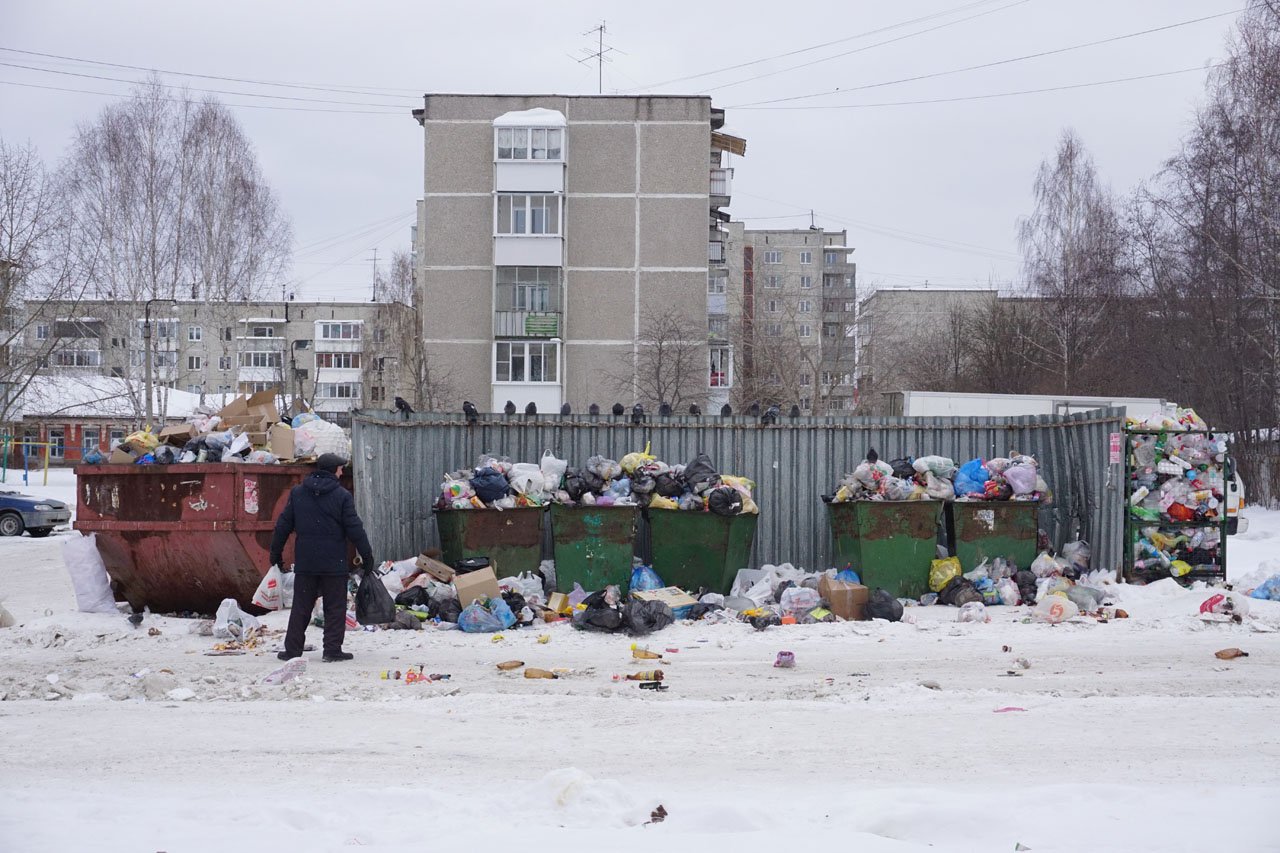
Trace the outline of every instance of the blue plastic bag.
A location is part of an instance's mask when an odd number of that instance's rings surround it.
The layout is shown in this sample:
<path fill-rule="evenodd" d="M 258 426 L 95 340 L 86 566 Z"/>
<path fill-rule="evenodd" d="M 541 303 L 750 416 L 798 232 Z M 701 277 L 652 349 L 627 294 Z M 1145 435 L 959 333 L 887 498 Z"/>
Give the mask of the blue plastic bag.
<path fill-rule="evenodd" d="M 984 494 L 985 485 L 990 476 L 988 470 L 985 466 L 982 459 L 973 459 L 963 464 L 958 471 L 955 482 L 955 491 L 958 496 L 973 494 Z"/>
<path fill-rule="evenodd" d="M 503 599 L 499 598 L 490 599 L 489 608 L 492 615 L 499 620 L 503 629 L 510 628 L 517 620 L 510 608 Z"/>
<path fill-rule="evenodd" d="M 484 467 L 476 470 L 470 481 L 472 487 L 477 497 L 486 504 L 490 504 L 509 494 L 509 483 L 505 476 L 500 472 L 490 467 Z"/>
<path fill-rule="evenodd" d="M 458 618 L 458 626 L 460 630 L 469 633 L 491 633 L 501 630 L 507 627 L 499 617 L 479 603 L 473 603 L 462 610 Z M 508 607 L 506 613 L 511 615 Z M 505 602 L 502 607 L 506 607 Z"/>
<path fill-rule="evenodd" d="M 1251 598 L 1262 600 L 1280 601 L 1280 575 L 1274 575 L 1255 588 L 1250 595 Z"/>
<path fill-rule="evenodd" d="M 665 588 L 665 584 L 653 569 L 648 566 L 641 565 L 633 568 L 629 586 L 630 591 L 646 591 Z"/>
<path fill-rule="evenodd" d="M 847 568 L 837 571 L 835 580 L 857 584 L 861 584 L 860 576 L 856 571 L 849 567 L 845 567 Z"/>

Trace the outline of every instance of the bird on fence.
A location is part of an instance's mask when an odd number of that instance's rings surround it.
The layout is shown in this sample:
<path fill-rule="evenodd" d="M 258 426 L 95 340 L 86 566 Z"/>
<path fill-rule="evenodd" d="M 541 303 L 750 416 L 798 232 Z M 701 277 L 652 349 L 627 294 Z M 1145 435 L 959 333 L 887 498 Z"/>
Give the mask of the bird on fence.
<path fill-rule="evenodd" d="M 463 404 L 462 409 L 468 424 L 475 424 L 478 419 L 478 412 L 474 404 L 469 401 L 464 401 Z"/>
<path fill-rule="evenodd" d="M 797 418 L 801 416 L 801 411 L 799 405 L 793 404 L 790 409 L 789 414 L 789 418 Z"/>
<path fill-rule="evenodd" d="M 780 415 L 780 408 L 776 405 L 770 405 L 761 418 L 761 425 L 773 425 L 777 423 L 777 420 Z"/>
<path fill-rule="evenodd" d="M 394 397 L 394 403 L 396 410 L 400 411 L 407 418 L 407 416 L 414 413 L 413 407 L 405 400 L 399 396 Z"/>
<path fill-rule="evenodd" d="M 600 416 L 600 409 L 598 405 L 599 404 L 591 403 L 588 410 L 589 415 L 594 416 Z"/>
<path fill-rule="evenodd" d="M 623 405 L 619 401 L 612 406 L 612 414 L 615 416 L 619 416 L 623 415 L 625 410 Z"/>
<path fill-rule="evenodd" d="M 570 404 L 566 402 L 561 406 L 560 411 L 560 415 L 565 417 L 570 416 L 572 411 Z"/>
<path fill-rule="evenodd" d="M 721 417 L 728 417 L 732 416 L 732 409 L 730 405 L 726 403 L 721 407 L 720 414 Z"/>
<path fill-rule="evenodd" d="M 515 404 L 511 400 L 507 400 L 504 409 L 504 413 L 509 416 L 515 414 L 517 410 Z"/>
<path fill-rule="evenodd" d="M 672 406 L 666 402 L 661 402 L 659 410 L 659 415 L 663 417 L 670 417 L 673 413 Z"/>
<path fill-rule="evenodd" d="M 525 415 L 537 415 L 537 408 L 535 403 L 531 401 L 526 406 L 524 411 Z"/>
<path fill-rule="evenodd" d="M 750 406 L 748 410 L 748 415 L 754 418 L 759 417 L 761 413 L 760 404 L 757 402 L 753 402 Z"/>
<path fill-rule="evenodd" d="M 689 414 L 696 417 L 701 415 L 701 410 L 698 404 L 694 403 L 689 406 Z"/>
<path fill-rule="evenodd" d="M 639 425 L 643 423 L 645 419 L 645 414 L 643 405 L 639 403 L 633 404 L 631 419 L 633 425 Z"/>

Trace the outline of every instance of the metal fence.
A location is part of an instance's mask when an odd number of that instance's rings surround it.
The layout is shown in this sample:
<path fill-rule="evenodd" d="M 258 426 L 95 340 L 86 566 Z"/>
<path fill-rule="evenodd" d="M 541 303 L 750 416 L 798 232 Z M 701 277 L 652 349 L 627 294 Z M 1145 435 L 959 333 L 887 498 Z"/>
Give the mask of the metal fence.
<path fill-rule="evenodd" d="M 1053 503 L 1042 508 L 1040 523 L 1056 546 L 1080 537 L 1092 543 L 1095 566 L 1115 567 L 1119 564 L 1123 523 L 1121 511 L 1122 466 L 1109 463 L 1109 436 L 1123 431 L 1123 410 L 1103 409 L 1074 415 L 1010 418 L 784 418 L 776 425 L 762 426 L 757 419 L 738 417 L 653 416 L 638 426 L 625 416 L 482 415 L 471 425 L 461 415 L 428 413 L 405 416 L 379 411 L 361 411 L 353 419 L 353 447 L 357 503 L 377 553 L 393 559 L 409 556 L 438 543 L 431 512 L 444 472 L 472 466 L 483 452 L 536 463 L 547 448 L 574 467 L 598 453 L 615 459 L 651 444 L 651 453 L 670 464 L 688 462 L 705 451 L 721 472 L 753 478 L 761 514 L 753 556 L 754 565 L 788 562 L 811 569 L 828 567 L 833 551 L 826 510 L 819 495 L 832 492 L 872 447 L 882 459 L 939 454 L 961 462 L 976 457 L 990 458 L 1016 451 L 1033 455 L 1053 493 Z"/>

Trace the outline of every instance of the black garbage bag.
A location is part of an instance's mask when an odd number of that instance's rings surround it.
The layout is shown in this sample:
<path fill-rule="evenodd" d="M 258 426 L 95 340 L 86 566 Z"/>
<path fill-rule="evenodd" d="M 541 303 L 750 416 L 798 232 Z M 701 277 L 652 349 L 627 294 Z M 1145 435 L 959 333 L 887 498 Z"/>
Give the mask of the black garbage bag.
<path fill-rule="evenodd" d="M 573 621 L 574 627 L 579 630 L 612 633 L 620 631 L 623 627 L 623 618 L 622 611 L 617 607 L 612 607 L 602 603 L 594 607 L 589 606 L 584 610 L 574 614 Z"/>
<path fill-rule="evenodd" d="M 645 635 L 662 629 L 675 622 L 672 610 L 666 603 L 659 601 L 647 601 L 631 600 L 623 608 L 622 617 L 627 633 L 634 636 Z"/>
<path fill-rule="evenodd" d="M 916 473 L 912 464 L 914 460 L 909 457 L 892 460 L 888 463 L 893 470 L 893 475 L 902 479 L 911 479 Z"/>
<path fill-rule="evenodd" d="M 883 619 L 893 622 L 900 621 L 903 615 L 903 605 L 886 590 L 877 587 L 871 594 L 864 611 L 870 619 Z"/>
<path fill-rule="evenodd" d="M 713 488 L 707 498 L 710 511 L 722 516 L 736 516 L 742 512 L 743 503 L 742 494 L 736 489 L 726 486 Z"/>
<path fill-rule="evenodd" d="M 786 580 L 778 584 L 778 586 L 773 589 L 773 602 L 781 602 L 783 593 L 788 589 L 793 587 L 797 584 L 792 580 Z"/>
<path fill-rule="evenodd" d="M 781 620 L 779 616 L 771 613 L 766 615 L 750 617 L 748 620 L 749 624 L 758 631 L 763 631 L 772 626 L 781 625 Z"/>
<path fill-rule="evenodd" d="M 565 475 L 563 488 L 573 501 L 580 501 L 583 495 L 589 490 L 583 477 L 576 469 L 568 469 Z"/>
<path fill-rule="evenodd" d="M 171 445 L 160 445 L 154 450 L 152 455 L 157 464 L 173 464 L 177 462 L 179 451 Z"/>
<path fill-rule="evenodd" d="M 634 495 L 648 495 L 654 492 L 656 488 L 656 482 L 655 478 L 649 475 L 638 472 L 631 477 L 631 489 Z"/>
<path fill-rule="evenodd" d="M 687 482 L 682 476 L 667 472 L 657 476 L 655 479 L 655 491 L 660 495 L 670 498 L 679 498 L 685 491 Z"/>
<path fill-rule="evenodd" d="M 490 567 L 491 563 L 487 557 L 471 557 L 461 559 L 454 562 L 453 567 L 458 574 L 465 574 L 482 569 Z"/>
<path fill-rule="evenodd" d="M 527 601 L 522 594 L 512 591 L 503 591 L 502 598 L 511 610 L 513 614 L 519 615 L 520 611 L 527 606 Z"/>
<path fill-rule="evenodd" d="M 579 473 L 585 486 L 585 491 L 597 495 L 603 494 L 607 487 L 605 481 L 595 472 L 583 469 Z"/>
<path fill-rule="evenodd" d="M 402 610 L 396 612 L 396 617 L 394 622 L 387 626 L 392 629 L 407 630 L 422 630 L 422 621 L 417 617 L 408 611 Z"/>
<path fill-rule="evenodd" d="M 687 465 L 684 472 L 685 479 L 695 493 L 702 494 L 719 482 L 719 475 L 706 453 L 699 453 L 692 462 Z"/>
<path fill-rule="evenodd" d="M 499 471 L 490 467 L 477 469 L 471 479 L 470 483 L 476 494 L 485 504 L 492 503 L 509 494 L 509 484 L 505 476 Z"/>
<path fill-rule="evenodd" d="M 1030 569 L 1020 569 L 1015 574 L 1013 579 L 1019 590 L 1021 604 L 1028 605 L 1034 605 L 1036 601 L 1037 590 L 1036 575 Z"/>
<path fill-rule="evenodd" d="M 368 571 L 364 575 L 357 589 L 356 596 L 356 619 L 362 625 L 378 625 L 393 622 L 396 618 L 395 602 L 381 579 L 374 571 Z"/>
<path fill-rule="evenodd" d="M 394 604 L 406 607 L 423 606 L 430 608 L 431 602 L 430 595 L 427 589 L 420 586 L 413 586 L 403 591 L 396 596 L 394 600 Z"/>
<path fill-rule="evenodd" d="M 448 598 L 439 601 L 438 604 L 433 601 L 429 610 L 429 615 L 433 618 L 439 618 L 441 621 L 455 624 L 458 622 L 462 609 L 460 602 L 455 598 Z"/>
<path fill-rule="evenodd" d="M 699 602 L 691 607 L 686 618 L 693 620 L 699 620 L 709 613 L 725 609 L 720 605 Z"/>
<path fill-rule="evenodd" d="M 938 601 L 940 604 L 959 607 L 971 602 L 979 602 L 983 600 L 981 593 L 977 591 L 972 582 L 962 576 L 955 576 L 947 583 L 939 593 Z"/>

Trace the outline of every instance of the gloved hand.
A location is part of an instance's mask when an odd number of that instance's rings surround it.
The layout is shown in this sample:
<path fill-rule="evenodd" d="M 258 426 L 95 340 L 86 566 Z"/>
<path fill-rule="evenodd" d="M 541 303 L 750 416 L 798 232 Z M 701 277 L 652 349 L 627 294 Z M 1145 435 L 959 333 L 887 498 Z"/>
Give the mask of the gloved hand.
<path fill-rule="evenodd" d="M 273 563 L 273 566 L 278 567 L 282 574 L 292 573 L 293 567 L 290 565 L 284 565 L 282 561 L 279 563 Z"/>

